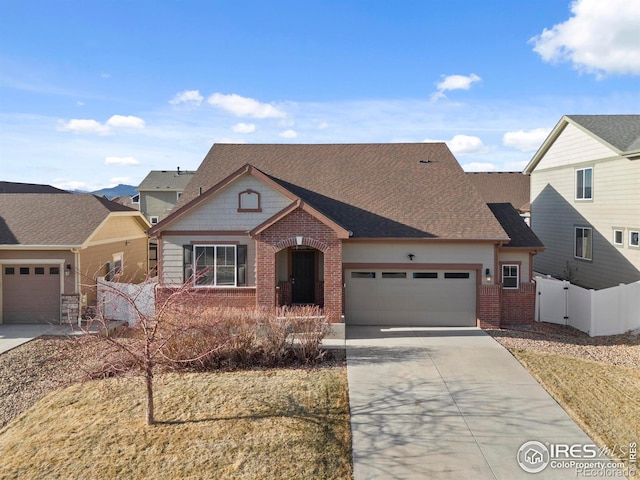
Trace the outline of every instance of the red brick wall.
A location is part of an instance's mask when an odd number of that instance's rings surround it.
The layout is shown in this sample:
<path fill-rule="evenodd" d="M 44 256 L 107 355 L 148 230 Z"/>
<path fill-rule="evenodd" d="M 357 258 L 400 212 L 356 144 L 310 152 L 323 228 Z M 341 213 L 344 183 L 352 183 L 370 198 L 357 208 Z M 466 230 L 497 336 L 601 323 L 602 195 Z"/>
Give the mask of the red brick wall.
<path fill-rule="evenodd" d="M 256 288 L 237 288 L 193 288 L 188 290 L 184 300 L 187 302 L 196 302 L 200 306 L 214 307 L 215 306 L 222 306 L 248 308 L 255 307 L 256 303 Z M 156 291 L 156 305 L 162 305 L 169 295 L 178 289 L 170 287 L 158 287 Z"/>
<path fill-rule="evenodd" d="M 530 324 L 534 322 L 535 318 L 535 303 L 536 283 L 521 283 L 520 288 L 516 290 L 506 289 L 502 289 L 501 310 L 501 324 L 505 325 L 512 324 Z"/>
<path fill-rule="evenodd" d="M 478 288 L 478 326 L 481 328 L 500 328 L 501 312 L 501 303 L 500 301 L 501 285 L 480 285 Z"/>
<path fill-rule="evenodd" d="M 276 303 L 276 265 L 275 256 L 278 251 L 296 245 L 296 236 L 303 236 L 302 244 L 319 250 L 324 253 L 324 311 L 330 321 L 337 322 L 341 321 L 342 305 L 342 243 L 333 230 L 300 208 L 298 208 L 282 219 L 256 236 L 256 280 L 257 296 L 256 300 L 258 306 L 273 307 Z"/>

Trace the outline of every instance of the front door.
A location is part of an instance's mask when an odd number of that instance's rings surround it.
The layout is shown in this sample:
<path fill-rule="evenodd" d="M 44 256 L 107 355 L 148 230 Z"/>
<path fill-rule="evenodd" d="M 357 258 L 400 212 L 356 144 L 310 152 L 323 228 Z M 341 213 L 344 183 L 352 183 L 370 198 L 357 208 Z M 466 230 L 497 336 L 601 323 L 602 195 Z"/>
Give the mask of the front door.
<path fill-rule="evenodd" d="M 292 303 L 305 304 L 312 304 L 315 300 L 314 289 L 315 267 L 315 252 L 310 250 L 292 250 Z"/>

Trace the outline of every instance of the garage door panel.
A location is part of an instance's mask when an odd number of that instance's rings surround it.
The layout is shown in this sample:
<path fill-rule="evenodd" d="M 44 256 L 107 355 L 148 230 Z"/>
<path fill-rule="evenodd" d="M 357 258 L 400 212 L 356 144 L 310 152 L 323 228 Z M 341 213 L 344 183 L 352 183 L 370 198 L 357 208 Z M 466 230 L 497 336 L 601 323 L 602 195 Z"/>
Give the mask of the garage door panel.
<path fill-rule="evenodd" d="M 370 278 L 358 278 L 349 271 L 345 271 L 346 283 L 345 301 L 346 322 L 353 325 L 442 326 L 476 326 L 476 293 L 475 272 L 461 271 L 442 271 L 422 272 L 406 271 L 406 278 L 388 278 L 392 272 L 381 270 L 372 270 Z M 467 278 L 445 278 L 445 273 L 455 276 Z"/>
<path fill-rule="evenodd" d="M 58 266 L 46 265 L 20 265 L 2 266 L 2 303 L 3 323 L 58 323 L 60 319 L 60 271 Z"/>

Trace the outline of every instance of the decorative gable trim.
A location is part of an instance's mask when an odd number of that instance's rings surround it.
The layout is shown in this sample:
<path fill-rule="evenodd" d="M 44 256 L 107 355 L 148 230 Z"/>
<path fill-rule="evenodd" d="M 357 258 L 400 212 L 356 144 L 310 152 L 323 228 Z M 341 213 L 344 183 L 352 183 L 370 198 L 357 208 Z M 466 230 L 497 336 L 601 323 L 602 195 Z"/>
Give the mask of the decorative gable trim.
<path fill-rule="evenodd" d="M 250 236 L 254 237 L 287 216 L 292 212 L 299 208 L 306 212 L 334 231 L 339 239 L 348 239 L 350 236 L 349 231 L 344 228 L 317 210 L 298 198 L 297 200 L 249 232 Z"/>
<path fill-rule="evenodd" d="M 179 219 L 207 201 L 208 200 L 246 174 L 250 174 L 291 200 L 294 201 L 299 198 L 288 190 L 280 185 L 268 176 L 256 168 L 249 164 L 245 165 L 218 183 L 172 213 L 163 220 L 148 230 L 148 234 L 153 237 L 158 235 Z"/>

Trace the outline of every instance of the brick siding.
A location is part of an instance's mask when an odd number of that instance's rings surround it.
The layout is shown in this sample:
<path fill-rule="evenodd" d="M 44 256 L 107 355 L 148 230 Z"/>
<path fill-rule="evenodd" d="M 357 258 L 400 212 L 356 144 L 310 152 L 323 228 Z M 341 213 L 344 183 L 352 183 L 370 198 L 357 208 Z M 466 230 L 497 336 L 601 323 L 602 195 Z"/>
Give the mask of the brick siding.
<path fill-rule="evenodd" d="M 480 285 L 478 288 L 478 326 L 481 328 L 499 328 L 501 319 L 501 305 L 500 301 L 501 285 Z"/>
<path fill-rule="evenodd" d="M 188 294 L 185 298 L 188 303 L 195 302 L 200 306 L 211 307 L 219 307 L 217 306 L 248 308 L 255 307 L 256 303 L 256 288 L 193 288 L 188 290 Z M 158 287 L 156 291 L 156 305 L 162 305 L 169 295 L 177 290 L 177 288 L 167 287 Z"/>
<path fill-rule="evenodd" d="M 323 293 L 325 314 L 330 321 L 337 322 L 341 321 L 342 305 L 342 243 L 333 230 L 300 208 L 298 208 L 285 217 L 256 236 L 256 284 L 257 294 L 256 301 L 258 306 L 271 307 L 275 306 L 278 300 L 276 290 L 276 253 L 282 249 L 295 246 L 297 243 L 296 236 L 302 236 L 302 245 L 314 248 L 324 253 L 324 284 Z"/>
<path fill-rule="evenodd" d="M 518 290 L 502 289 L 501 308 L 501 325 L 528 324 L 534 323 L 535 317 L 535 305 L 536 283 L 521 283 Z"/>

